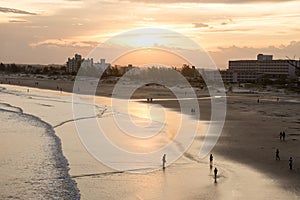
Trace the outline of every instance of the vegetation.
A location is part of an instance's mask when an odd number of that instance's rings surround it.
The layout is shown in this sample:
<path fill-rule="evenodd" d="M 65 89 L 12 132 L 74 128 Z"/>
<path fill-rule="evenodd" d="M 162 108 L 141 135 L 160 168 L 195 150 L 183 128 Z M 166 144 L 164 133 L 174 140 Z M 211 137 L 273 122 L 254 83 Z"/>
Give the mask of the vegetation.
<path fill-rule="evenodd" d="M 10 64 L 6 64 L 0 63 L 0 70 L 1 72 L 10 73 L 16 73 L 35 74 L 54 75 L 61 75 L 66 73 L 66 67 L 64 66 L 55 67 L 50 65 L 40 65 L 36 66 L 28 65 L 18 65 L 14 63 Z"/>

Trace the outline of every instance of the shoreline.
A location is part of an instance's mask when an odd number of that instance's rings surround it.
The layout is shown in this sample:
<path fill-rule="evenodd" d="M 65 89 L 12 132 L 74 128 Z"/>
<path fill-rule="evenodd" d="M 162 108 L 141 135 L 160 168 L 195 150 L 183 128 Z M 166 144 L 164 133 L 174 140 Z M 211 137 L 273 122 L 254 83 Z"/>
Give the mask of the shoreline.
<path fill-rule="evenodd" d="M 73 199 L 80 199 L 80 192 L 78 188 L 76 182 L 69 173 L 69 165 L 68 161 L 63 153 L 62 149 L 61 140 L 57 135 L 51 125 L 40 118 L 34 115 L 23 112 L 22 108 L 14 106 L 10 104 L 6 103 L 0 103 L 0 112 L 9 115 L 16 115 L 17 118 L 26 119 L 19 122 L 20 123 L 29 123 L 29 126 L 35 126 L 39 127 L 43 129 L 44 134 L 53 139 L 55 144 L 53 145 L 47 143 L 50 152 L 46 152 L 51 155 L 46 155 L 49 163 L 48 165 L 55 165 L 54 169 L 55 173 L 51 171 L 51 177 L 42 177 L 47 175 L 45 174 L 41 177 L 49 179 L 47 183 L 35 179 L 39 178 L 34 176 L 29 179 L 24 179 L 25 183 L 11 182 L 14 184 L 24 184 L 23 187 L 29 187 L 27 191 L 26 190 L 26 195 L 32 193 L 36 193 L 35 189 L 30 187 L 31 182 L 37 181 L 35 187 L 41 187 L 42 190 L 45 184 L 50 184 L 46 187 L 51 191 L 45 191 L 43 198 L 48 199 L 56 198 Z M 48 168 L 48 166 L 37 166 L 33 164 L 31 166 L 27 166 L 22 173 L 27 175 L 25 171 L 31 170 L 33 174 L 37 172 L 35 170 L 42 167 Z M 8 194 L 5 192 L 2 193 L 4 199 L 6 194 L 9 199 L 13 197 L 18 198 L 18 194 Z M 18 162 L 17 157 L 13 157 L 10 162 Z M 15 136 L 9 136 L 12 137 L 18 137 L 22 135 L 22 132 L 18 132 Z M 33 135 L 37 134 L 37 136 L 42 137 L 39 133 L 34 132 Z M 7 174 L 1 174 L 5 177 L 11 177 Z M 45 164 L 43 160 L 36 160 Z M 31 155 L 29 155 L 25 154 L 22 156 L 27 157 Z M 18 124 L 14 123 L 14 126 L 18 127 Z M 55 163 L 51 163 L 53 158 Z M 25 177 L 17 177 L 21 179 L 24 178 Z M 13 179 L 9 181 L 18 181 Z M 59 186 L 63 188 L 54 188 Z M 55 189 L 55 192 L 51 190 Z M 7 153 L 10 154 L 9 150 Z M 18 192 L 22 191 L 17 190 Z"/>
<path fill-rule="evenodd" d="M 296 129 L 296 125 L 300 123 L 300 119 L 296 116 L 289 114 L 290 111 L 296 114 L 300 104 L 286 101 L 291 97 L 280 96 L 280 100 L 277 104 L 275 100 L 277 95 L 271 94 L 259 95 L 262 100 L 259 104 L 256 102 L 258 94 L 236 94 L 238 95 L 228 96 L 227 100 L 228 112 L 223 132 L 218 142 L 213 151 L 227 158 L 250 166 L 271 178 L 280 183 L 285 189 L 299 192 L 300 186 L 299 178 L 300 170 L 299 171 L 300 150 L 299 141 L 297 132 L 300 128 Z M 169 100 L 155 101 L 152 103 L 158 103 L 167 108 L 179 111 L 178 102 Z M 288 169 L 287 156 L 292 153 L 294 155 L 295 163 L 295 170 L 291 172 Z M 280 142 L 277 136 L 281 130 L 280 128 L 287 130 L 287 142 Z M 282 161 L 275 161 L 275 150 L 278 146 L 280 148 Z M 205 110 L 203 120 L 209 119 L 209 112 Z M 202 107 L 207 106 L 209 100 L 201 100 Z M 276 115 L 278 105 L 281 108 Z M 261 134 L 265 134 L 262 138 Z M 246 149 L 245 145 L 249 145 Z M 298 98 L 296 95 L 294 98 Z M 202 109 L 200 104 L 200 109 Z"/>

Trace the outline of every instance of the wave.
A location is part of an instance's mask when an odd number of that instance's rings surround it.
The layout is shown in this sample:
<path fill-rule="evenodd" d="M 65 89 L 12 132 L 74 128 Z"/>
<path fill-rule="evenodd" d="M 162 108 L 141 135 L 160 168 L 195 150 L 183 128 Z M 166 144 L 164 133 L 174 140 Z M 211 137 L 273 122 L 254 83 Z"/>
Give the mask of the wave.
<path fill-rule="evenodd" d="M 19 194 L 16 188 L 25 184 L 29 185 L 29 190 L 36 190 L 41 185 L 49 185 L 46 187 L 48 191 L 43 191 L 42 195 L 36 196 L 31 196 L 28 198 L 39 199 L 80 199 L 80 192 L 75 181 L 71 177 L 69 174 L 68 160 L 64 157 L 62 150 L 61 141 L 56 135 L 53 127 L 48 123 L 44 121 L 38 117 L 30 114 L 23 113 L 23 109 L 11 105 L 6 103 L 0 103 L 0 114 L 2 111 L 2 117 L 4 114 L 8 114 L 13 117 L 10 119 L 8 117 L 4 123 L 9 123 L 9 120 L 13 120 L 14 127 L 17 127 L 16 118 L 18 123 L 28 124 L 32 126 L 41 128 L 48 137 L 52 140 L 46 144 L 44 144 L 48 146 L 42 148 L 47 152 L 46 157 L 41 160 L 35 160 L 39 158 L 37 158 L 28 166 L 23 166 L 22 162 L 18 163 L 21 169 L 30 167 L 36 169 L 40 169 L 37 171 L 42 171 L 43 175 L 39 176 L 39 175 L 28 178 L 27 176 L 25 183 L 18 176 L 19 182 L 14 182 L 14 185 L 11 185 L 6 192 L 10 193 L 14 193 L 18 196 L 24 197 L 21 192 Z M 7 197 L 12 196 L 11 194 L 7 195 L 1 192 L 2 197 Z M 36 191 L 26 192 L 31 194 L 36 195 Z M 24 134 L 22 130 L 18 130 L 17 134 Z M 44 155 L 43 153 L 37 152 L 33 153 Z M 23 156 L 27 159 L 28 154 Z M 46 151 L 47 147 L 51 152 Z M 14 159 L 20 159 L 18 158 L 11 158 Z"/>

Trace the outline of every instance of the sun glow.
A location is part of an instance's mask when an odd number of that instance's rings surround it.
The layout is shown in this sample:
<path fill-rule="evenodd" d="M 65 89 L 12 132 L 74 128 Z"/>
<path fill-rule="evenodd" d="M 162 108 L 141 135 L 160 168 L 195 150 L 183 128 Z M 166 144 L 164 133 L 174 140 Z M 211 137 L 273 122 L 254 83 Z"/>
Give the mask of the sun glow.
<path fill-rule="evenodd" d="M 116 65 L 126 65 L 131 64 L 135 66 L 141 66 L 147 64 L 148 67 L 150 63 L 155 64 L 159 64 L 167 66 L 177 67 L 181 67 L 184 64 L 189 64 L 189 62 L 180 56 L 172 52 L 157 48 L 144 48 L 142 49 L 138 49 L 134 51 L 129 52 L 123 55 L 122 55 L 118 58 L 111 64 Z"/>

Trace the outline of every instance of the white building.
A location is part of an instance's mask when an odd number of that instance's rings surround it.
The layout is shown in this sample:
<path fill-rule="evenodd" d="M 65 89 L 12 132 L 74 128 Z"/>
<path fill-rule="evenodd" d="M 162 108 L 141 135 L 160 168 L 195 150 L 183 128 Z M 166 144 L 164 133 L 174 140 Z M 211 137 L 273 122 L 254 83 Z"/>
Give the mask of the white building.
<path fill-rule="evenodd" d="M 106 63 L 105 60 L 106 59 L 100 59 L 100 62 L 96 63 L 94 63 L 94 67 L 99 70 L 104 71 L 108 74 L 110 71 L 110 63 Z"/>
<path fill-rule="evenodd" d="M 100 59 L 100 62 L 94 64 L 94 68 L 95 67 L 98 69 L 106 70 L 109 66 L 110 68 L 110 64 L 105 62 L 105 59 Z"/>
<path fill-rule="evenodd" d="M 300 62 L 296 60 L 273 60 L 273 55 L 268 55 L 258 54 L 257 60 L 241 60 L 229 61 L 229 67 L 227 71 L 222 73 L 223 80 L 227 82 L 254 82 L 258 80 L 263 78 L 274 79 L 289 79 L 296 78 L 296 66 L 300 67 Z"/>
<path fill-rule="evenodd" d="M 82 56 L 78 54 L 74 54 L 76 55 L 72 58 L 68 58 L 68 61 L 66 63 L 66 72 L 69 73 L 77 73 L 80 67 L 82 62 L 83 62 Z"/>
<path fill-rule="evenodd" d="M 84 59 L 82 63 L 81 62 L 81 67 L 85 68 L 89 68 L 93 67 L 94 63 L 93 62 L 93 58 L 90 59 L 89 57 L 88 59 Z"/>

